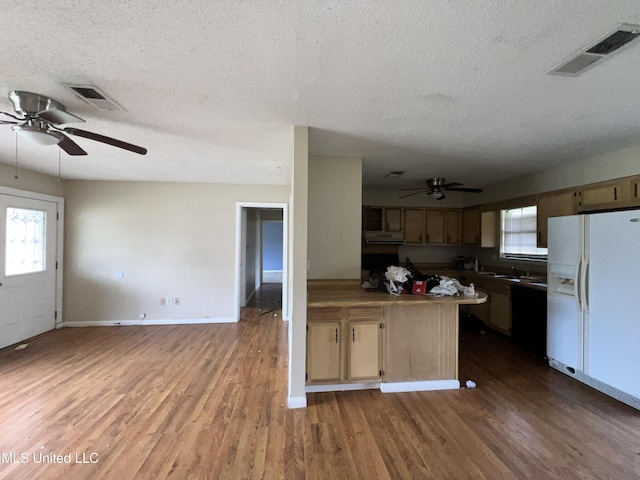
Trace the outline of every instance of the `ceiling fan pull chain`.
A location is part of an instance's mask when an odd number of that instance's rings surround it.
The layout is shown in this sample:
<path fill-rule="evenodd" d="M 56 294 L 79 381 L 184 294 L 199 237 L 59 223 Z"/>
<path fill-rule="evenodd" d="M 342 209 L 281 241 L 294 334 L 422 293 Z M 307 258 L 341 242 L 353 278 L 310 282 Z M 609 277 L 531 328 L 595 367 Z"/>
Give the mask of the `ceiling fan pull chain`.
<path fill-rule="evenodd" d="M 15 135 L 15 145 L 16 143 L 15 150 L 15 172 L 14 177 L 16 180 L 19 179 L 18 172 L 18 135 Z"/>

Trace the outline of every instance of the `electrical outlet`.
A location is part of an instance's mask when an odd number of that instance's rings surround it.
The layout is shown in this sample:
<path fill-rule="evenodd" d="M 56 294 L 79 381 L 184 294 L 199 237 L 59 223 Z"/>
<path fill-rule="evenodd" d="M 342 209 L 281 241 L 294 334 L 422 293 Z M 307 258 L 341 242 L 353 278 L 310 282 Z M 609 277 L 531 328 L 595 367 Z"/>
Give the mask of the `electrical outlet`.
<path fill-rule="evenodd" d="M 140 319 L 145 319 L 146 317 L 146 313 L 140 313 L 139 316 Z"/>
<path fill-rule="evenodd" d="M 168 305 L 172 305 L 173 301 L 172 297 L 167 297 L 166 300 L 166 304 Z"/>
<path fill-rule="evenodd" d="M 160 299 L 160 305 L 165 305 L 166 302 L 164 297 Z"/>
<path fill-rule="evenodd" d="M 176 306 L 180 304 L 180 298 L 176 297 L 175 299 L 174 297 L 174 305 L 176 305 Z"/>

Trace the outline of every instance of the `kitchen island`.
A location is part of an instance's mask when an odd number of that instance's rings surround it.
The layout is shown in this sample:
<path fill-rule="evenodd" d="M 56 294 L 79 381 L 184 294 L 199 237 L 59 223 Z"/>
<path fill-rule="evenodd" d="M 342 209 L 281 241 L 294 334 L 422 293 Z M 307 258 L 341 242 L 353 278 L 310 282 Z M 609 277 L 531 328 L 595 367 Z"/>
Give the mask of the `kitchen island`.
<path fill-rule="evenodd" d="M 460 304 L 478 304 L 486 302 L 487 295 L 479 291 L 478 297 L 414 295 L 406 294 L 397 296 L 381 292 L 369 292 L 361 289 L 358 280 L 317 280 L 308 282 L 307 321 L 307 392 L 379 388 L 384 392 L 455 389 L 460 387 L 458 376 L 458 340 L 459 327 L 458 310 Z"/>

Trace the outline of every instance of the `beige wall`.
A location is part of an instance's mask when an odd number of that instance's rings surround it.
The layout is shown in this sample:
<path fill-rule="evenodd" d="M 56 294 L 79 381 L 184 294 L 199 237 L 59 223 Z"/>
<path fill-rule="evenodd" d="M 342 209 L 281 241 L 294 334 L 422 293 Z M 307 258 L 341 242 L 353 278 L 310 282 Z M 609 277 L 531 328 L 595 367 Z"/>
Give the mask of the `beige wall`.
<path fill-rule="evenodd" d="M 569 164 L 514 178 L 508 181 L 498 183 L 488 186 L 482 194 L 472 196 L 468 193 L 465 197 L 465 206 L 490 202 L 572 187 L 634 175 L 640 174 L 640 146 L 635 146 Z"/>
<path fill-rule="evenodd" d="M 342 278 L 360 278 L 362 174 L 362 158 L 310 156 L 309 161 L 309 197 L 308 220 L 308 255 L 309 263 L 308 278 L 313 279 Z"/>
<path fill-rule="evenodd" d="M 231 319 L 234 314 L 234 301 L 236 201 L 288 202 L 289 186 L 267 186 L 133 182 L 66 181 L 66 196 L 64 322 L 134 320 L 144 311 L 149 319 Z M 160 306 L 160 297 L 180 297 L 180 306 Z M 117 278 L 119 272 L 125 273 L 122 279 Z"/>
<path fill-rule="evenodd" d="M 17 174 L 19 179 L 15 179 L 16 171 L 15 167 L 5 164 L 0 163 L 0 186 L 8 187 L 27 191 L 36 192 L 44 194 L 62 197 L 64 192 L 64 181 L 60 181 L 55 177 L 32 171 L 19 168 Z"/>

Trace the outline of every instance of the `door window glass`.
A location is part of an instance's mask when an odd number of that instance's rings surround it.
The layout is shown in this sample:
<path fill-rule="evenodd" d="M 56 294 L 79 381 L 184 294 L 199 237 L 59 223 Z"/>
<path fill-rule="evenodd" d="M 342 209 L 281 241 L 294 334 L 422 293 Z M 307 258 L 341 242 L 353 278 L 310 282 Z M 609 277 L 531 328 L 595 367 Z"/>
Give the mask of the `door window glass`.
<path fill-rule="evenodd" d="M 7 210 L 5 266 L 5 275 L 9 276 L 39 272 L 46 270 L 45 259 L 45 245 L 46 241 L 45 220 L 46 215 L 45 211 L 9 207 Z"/>

